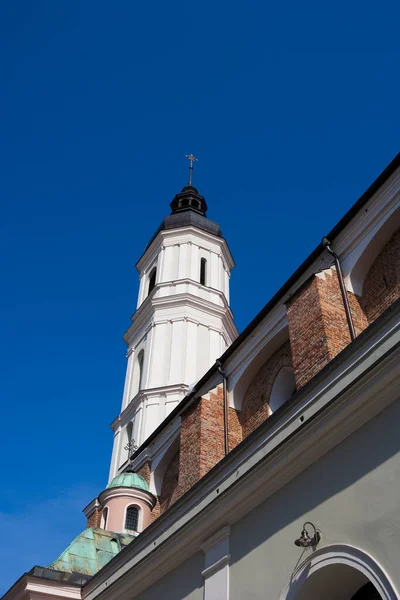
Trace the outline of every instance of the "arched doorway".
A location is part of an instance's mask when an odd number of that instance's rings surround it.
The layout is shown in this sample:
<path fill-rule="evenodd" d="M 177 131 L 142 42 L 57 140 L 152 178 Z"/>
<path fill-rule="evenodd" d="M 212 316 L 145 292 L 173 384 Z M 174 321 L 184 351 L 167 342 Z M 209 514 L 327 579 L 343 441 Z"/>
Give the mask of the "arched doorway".
<path fill-rule="evenodd" d="M 353 596 L 351 600 L 380 600 L 381 596 L 373 584 L 369 582 L 361 587 Z"/>
<path fill-rule="evenodd" d="M 291 576 L 290 581 L 281 597 L 281 600 L 332 600 L 394 600 L 398 598 L 393 586 L 385 572 L 369 555 L 354 547 L 343 545 L 335 545 L 320 549 L 308 556 L 298 567 Z"/>
<path fill-rule="evenodd" d="M 303 584 L 294 597 L 294 600 L 369 600 L 382 599 L 374 586 L 369 581 L 365 574 L 347 565 L 341 564 L 333 564 L 318 570 L 310 576 L 306 578 Z M 378 595 L 376 596 L 368 595 L 369 584 Z M 360 592 L 368 587 L 366 594 Z"/>

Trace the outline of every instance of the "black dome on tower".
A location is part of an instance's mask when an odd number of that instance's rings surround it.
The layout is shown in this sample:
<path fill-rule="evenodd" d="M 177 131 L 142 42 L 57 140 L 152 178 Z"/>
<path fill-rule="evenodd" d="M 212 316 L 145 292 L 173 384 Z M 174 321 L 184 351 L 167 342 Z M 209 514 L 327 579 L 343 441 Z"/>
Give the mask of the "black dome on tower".
<path fill-rule="evenodd" d="M 202 216 L 206 216 L 207 208 L 207 204 L 203 196 L 200 195 L 195 187 L 191 185 L 186 185 L 180 193 L 176 194 L 170 205 L 172 212 L 171 214 L 174 214 L 186 211 L 194 211 Z"/>
<path fill-rule="evenodd" d="M 205 198 L 199 194 L 198 190 L 193 185 L 187 185 L 175 196 L 170 204 L 171 210 L 171 214 L 165 218 L 145 248 L 148 248 L 160 231 L 190 226 L 193 226 L 204 231 L 222 238 L 223 236 L 219 224 L 207 218 L 206 213 L 208 208 Z"/>

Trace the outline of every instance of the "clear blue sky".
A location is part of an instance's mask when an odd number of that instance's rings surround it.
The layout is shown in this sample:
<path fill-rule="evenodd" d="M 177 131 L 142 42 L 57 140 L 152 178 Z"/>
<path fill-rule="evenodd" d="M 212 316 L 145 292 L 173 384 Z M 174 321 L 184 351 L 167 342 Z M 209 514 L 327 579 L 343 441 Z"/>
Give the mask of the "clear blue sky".
<path fill-rule="evenodd" d="M 199 158 L 194 182 L 209 203 L 209 217 L 220 222 L 237 264 L 231 279 L 232 308 L 241 331 L 363 192 L 399 150 L 399 2 L 274 2 L 180 1 L 22 0 L 0 3 L 1 213 L 1 417 L 0 592 L 35 564 L 48 565 L 85 526 L 81 510 L 106 485 L 112 442 L 109 424 L 119 411 L 125 368 L 125 349 L 122 337 L 135 307 L 139 279 L 133 266 L 169 208 L 172 197 L 187 183 L 185 153 L 194 152 Z"/>

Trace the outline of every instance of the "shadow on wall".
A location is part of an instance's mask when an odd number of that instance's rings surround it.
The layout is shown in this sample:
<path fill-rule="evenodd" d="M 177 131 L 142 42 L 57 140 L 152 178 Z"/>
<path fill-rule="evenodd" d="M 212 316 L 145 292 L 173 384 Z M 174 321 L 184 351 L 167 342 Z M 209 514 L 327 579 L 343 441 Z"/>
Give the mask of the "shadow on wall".
<path fill-rule="evenodd" d="M 317 506 L 316 519 L 320 510 L 324 511 L 325 526 L 338 521 L 346 535 L 363 536 L 367 539 L 376 539 L 377 535 L 375 528 L 381 517 L 396 520 L 395 514 L 387 516 L 382 498 L 386 498 L 389 503 L 392 497 L 388 492 L 388 485 L 396 487 L 393 493 L 395 498 L 398 491 L 397 487 L 400 479 L 400 461 L 387 465 L 387 470 L 377 469 L 399 453 L 400 449 L 400 438 L 398 434 L 398 424 L 400 420 L 400 400 L 398 400 L 312 465 L 233 526 L 231 532 L 231 565 L 251 554 L 256 547 L 265 543 L 279 532 L 279 543 L 283 542 L 291 557 L 291 550 L 294 546 L 293 532 L 284 532 L 285 528 L 292 523 L 310 516 Z M 260 577 L 264 578 L 271 571 L 280 569 L 282 556 L 276 547 L 276 553 L 269 557 L 269 561 Z M 334 502 L 335 510 L 330 512 L 324 503 L 330 499 Z M 359 480 L 364 480 L 349 492 L 349 496 L 343 492 Z M 366 515 L 366 522 L 360 525 L 360 508 Z M 324 536 L 324 523 L 317 522 Z M 367 474 L 371 474 L 371 478 L 363 479 Z M 386 489 L 386 495 L 382 496 L 382 489 Z M 291 575 L 287 571 L 287 581 Z M 398 510 L 393 505 L 393 511 Z M 394 565 L 395 573 L 398 567 Z"/>
<path fill-rule="evenodd" d="M 168 600 L 203 600 L 203 578 L 201 574 L 204 569 L 204 555 L 202 552 L 195 555 L 185 562 L 184 562 L 176 569 L 161 579 L 138 596 L 134 596 L 135 600 L 153 600 L 157 599 Z"/>
<path fill-rule="evenodd" d="M 260 425 L 274 412 L 290 398 L 296 389 L 296 385 L 293 370 L 290 342 L 286 341 L 282 346 L 271 355 L 267 359 L 250 382 L 244 396 L 239 417 L 244 439 Z"/>

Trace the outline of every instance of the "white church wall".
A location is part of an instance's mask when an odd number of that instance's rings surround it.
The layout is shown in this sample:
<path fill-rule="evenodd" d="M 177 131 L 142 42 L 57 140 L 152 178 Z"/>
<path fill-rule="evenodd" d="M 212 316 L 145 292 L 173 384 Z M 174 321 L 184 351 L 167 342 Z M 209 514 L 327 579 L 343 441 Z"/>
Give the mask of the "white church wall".
<path fill-rule="evenodd" d="M 149 375 L 146 387 L 152 388 L 164 385 L 168 377 L 170 340 L 172 331 L 171 322 L 165 321 L 154 327 L 153 334 L 154 342 L 152 348 L 148 350 L 149 370 Z"/>
<path fill-rule="evenodd" d="M 194 281 L 199 281 L 200 265 L 199 246 L 193 242 L 190 246 L 190 262 L 191 266 L 190 273 L 189 277 Z"/>
<path fill-rule="evenodd" d="M 304 521 L 310 521 L 320 528 L 322 537 L 318 550 L 339 544 L 357 548 L 370 555 L 388 576 L 398 593 L 400 589 L 400 574 L 398 568 L 400 557 L 400 528 L 398 524 L 398 499 L 400 492 L 400 469 L 398 425 L 400 418 L 400 400 L 398 400 L 283 488 L 231 527 L 230 540 L 230 578 L 231 600 L 241 600 L 245 597 L 284 599 L 293 573 L 297 566 L 313 553 L 309 550 L 303 550 L 294 545 L 294 540 L 299 537 Z"/>
<path fill-rule="evenodd" d="M 225 240 L 219 238 L 193 227 L 187 227 L 174 230 L 161 231 L 150 247 L 138 262 L 137 266 L 139 273 L 150 273 L 152 265 L 159 256 L 158 263 L 157 282 L 160 283 L 188 278 L 198 282 L 200 277 L 200 260 L 203 256 L 207 260 L 210 278 L 206 285 L 224 291 L 226 285 L 224 271 L 230 272 L 234 264 Z M 141 302 L 145 299 L 146 295 L 142 293 Z M 145 283 L 142 287 L 146 288 Z"/>
<path fill-rule="evenodd" d="M 125 382 L 124 387 L 122 404 L 122 408 L 125 408 L 131 399 L 130 395 L 131 387 L 131 382 L 135 355 L 134 354 L 133 348 L 129 348 L 127 355 L 127 362 Z"/>
<path fill-rule="evenodd" d="M 187 381 L 189 385 L 195 383 L 197 379 L 197 369 L 196 364 L 198 325 L 197 323 L 189 319 L 188 318 L 187 324 L 187 328 L 186 347 L 185 351 L 186 357 L 186 371 Z"/>
<path fill-rule="evenodd" d="M 199 379 L 208 369 L 210 365 L 210 331 L 207 327 L 200 324 L 198 328 L 198 339 L 196 359 L 197 369 L 197 374 L 196 379 Z"/>
<path fill-rule="evenodd" d="M 183 319 L 181 320 L 176 320 L 172 322 L 172 335 L 170 347 L 170 362 L 167 383 L 168 385 L 175 384 L 185 379 L 184 374 L 184 354 L 181 349 L 184 348 L 185 334 L 186 324 Z"/>
<path fill-rule="evenodd" d="M 137 445 L 141 445 L 184 397 L 189 387 L 201 378 L 238 335 L 227 300 L 230 270 L 234 264 L 225 240 L 191 226 L 172 230 L 161 231 L 139 261 L 137 267 L 140 274 L 138 309 L 132 319 L 132 323 L 124 336 L 129 348 L 121 414 L 112 425 L 114 432 L 121 427 L 121 436 L 113 452 L 118 454 L 112 460 L 111 477 L 126 465 L 127 453 L 124 449 L 123 437 L 127 424 L 133 417 L 134 411 L 140 405 L 140 418 L 134 420 L 134 438 Z M 205 285 L 200 284 L 201 259 L 206 259 L 206 274 Z M 157 267 L 155 287 L 149 298 L 149 286 L 152 270 Z M 143 351 L 143 364 L 140 370 L 138 360 Z"/>
<path fill-rule="evenodd" d="M 229 281 L 230 275 L 229 271 L 225 268 L 224 269 L 223 281 L 224 283 L 224 291 L 227 302 L 230 303 L 230 296 Z"/>
<path fill-rule="evenodd" d="M 189 269 L 189 244 L 180 244 L 179 249 L 178 275 L 177 279 L 184 279 L 188 277 Z"/>

